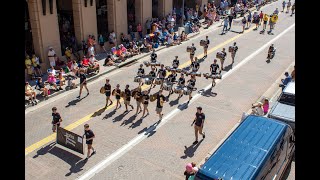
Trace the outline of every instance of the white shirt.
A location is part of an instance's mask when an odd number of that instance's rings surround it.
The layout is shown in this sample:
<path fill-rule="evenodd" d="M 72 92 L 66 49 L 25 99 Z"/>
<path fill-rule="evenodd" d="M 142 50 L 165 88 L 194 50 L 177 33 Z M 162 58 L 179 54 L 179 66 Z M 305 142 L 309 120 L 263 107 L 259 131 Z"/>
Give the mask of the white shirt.
<path fill-rule="evenodd" d="M 55 60 L 54 56 L 53 58 L 54 54 L 56 54 L 54 50 L 52 50 L 50 51 L 49 49 L 48 56 L 52 56 L 53 57 L 48 57 L 49 59 L 49 61 L 55 61 Z"/>
<path fill-rule="evenodd" d="M 89 60 L 92 64 L 94 63 L 96 59 L 94 58 L 96 57 L 90 57 Z"/>
<path fill-rule="evenodd" d="M 89 56 L 94 55 L 94 50 L 93 46 L 89 47 L 88 50 Z"/>

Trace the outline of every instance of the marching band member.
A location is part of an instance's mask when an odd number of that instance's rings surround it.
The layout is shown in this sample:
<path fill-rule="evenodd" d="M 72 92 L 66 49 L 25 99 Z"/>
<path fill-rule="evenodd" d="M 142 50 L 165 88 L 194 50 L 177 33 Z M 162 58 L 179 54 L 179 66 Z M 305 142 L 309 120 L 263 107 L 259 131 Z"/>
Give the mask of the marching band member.
<path fill-rule="evenodd" d="M 131 92 L 129 88 L 129 85 L 127 84 L 124 91 L 125 95 L 124 98 L 124 102 L 126 110 L 125 112 L 128 112 L 128 105 L 133 109 L 134 109 L 133 105 L 130 104 L 131 96 Z"/>
<path fill-rule="evenodd" d="M 106 79 L 106 82 L 104 86 L 106 99 L 106 103 L 105 108 L 109 107 L 108 106 L 108 100 L 112 101 L 111 102 L 109 105 L 109 106 L 113 104 L 113 102 L 110 98 L 111 94 L 111 85 L 109 83 L 109 79 Z"/>
<path fill-rule="evenodd" d="M 143 64 L 140 64 L 140 68 L 138 70 L 137 75 L 143 77 L 145 74 L 144 67 L 143 69 Z M 142 82 L 141 80 L 143 79 L 141 77 L 139 84 L 140 86 Z"/>
<path fill-rule="evenodd" d="M 220 53 L 223 55 L 221 56 L 223 57 L 219 58 L 221 63 L 221 70 L 224 70 L 223 66 L 225 59 L 227 55 L 226 51 L 225 53 L 225 48 L 223 48 L 223 49 Z"/>
<path fill-rule="evenodd" d="M 165 103 L 165 98 L 163 94 L 161 93 L 164 91 L 160 90 L 159 89 L 159 93 L 157 95 L 157 102 L 156 111 L 159 116 L 159 120 L 161 120 L 163 116 L 162 112 L 163 106 L 164 101 Z"/>
<path fill-rule="evenodd" d="M 176 82 L 176 79 L 177 75 L 175 70 L 172 70 L 172 72 L 167 78 L 167 82 L 173 83 L 172 84 Z M 173 88 L 169 93 L 168 98 L 172 93 L 173 95 Z"/>
<path fill-rule="evenodd" d="M 191 75 L 191 79 L 190 79 L 187 81 L 188 83 L 187 87 L 189 91 L 190 89 L 191 93 L 189 95 L 189 99 L 188 103 L 192 98 L 192 92 L 194 88 L 196 80 L 195 75 Z"/>
<path fill-rule="evenodd" d="M 137 107 L 136 112 L 134 116 L 137 116 L 138 112 L 138 110 L 140 114 L 142 110 L 141 106 L 142 98 L 141 87 L 140 85 L 137 89 L 137 93 L 136 91 L 134 98 L 136 99 Z"/>
<path fill-rule="evenodd" d="M 179 79 L 178 80 L 178 85 L 182 87 L 186 86 L 185 85 L 185 80 L 184 75 L 182 72 L 181 75 Z M 183 91 L 181 91 L 181 95 L 180 93 L 179 98 L 183 96 Z"/>
<path fill-rule="evenodd" d="M 121 107 L 120 99 L 121 97 L 120 98 L 121 89 L 120 91 L 120 86 L 121 85 L 117 84 L 115 90 L 114 88 L 116 98 L 116 102 L 117 102 L 115 110 L 117 110 L 118 108 L 118 103 L 119 105 L 119 109 Z"/>
<path fill-rule="evenodd" d="M 274 44 L 273 44 L 269 47 L 268 52 L 267 60 L 268 59 L 269 60 L 273 58 L 275 54 L 276 48 L 275 49 Z"/>
<path fill-rule="evenodd" d="M 177 69 L 179 67 L 179 63 L 178 56 L 175 56 L 175 58 L 172 63 L 172 67 L 175 69 Z"/>
<path fill-rule="evenodd" d="M 200 67 L 200 62 L 199 64 L 198 60 L 196 56 L 194 60 L 193 59 L 191 65 L 190 66 L 192 70 L 192 72 L 197 72 L 198 71 Z"/>
<path fill-rule="evenodd" d="M 145 90 L 142 96 L 143 106 L 143 112 L 142 119 L 144 117 L 145 111 L 147 111 L 147 115 L 146 116 L 150 115 L 149 114 L 148 107 L 150 97 L 147 90 Z"/>
<path fill-rule="evenodd" d="M 220 74 L 216 71 L 219 69 L 220 69 L 218 63 L 217 65 L 217 61 L 215 58 L 213 64 L 210 65 L 210 71 L 212 76 L 217 75 L 215 74 Z M 214 87 L 216 83 L 215 80 L 215 78 L 212 78 L 212 87 Z"/>
<path fill-rule="evenodd" d="M 163 82 L 166 76 L 166 69 L 164 68 L 164 64 L 161 64 L 160 68 L 157 73 L 157 75 L 162 82 L 161 83 L 160 89 L 164 88 L 163 87 Z"/>
<path fill-rule="evenodd" d="M 238 46 L 236 46 L 236 42 L 235 41 L 232 47 L 233 47 L 232 53 L 231 51 L 232 63 L 234 63 L 234 59 L 237 51 L 238 50 Z"/>
<path fill-rule="evenodd" d="M 208 46 L 210 43 L 209 38 L 208 40 L 208 36 L 206 36 L 206 44 L 207 45 L 203 46 L 204 50 L 204 57 L 207 57 L 207 52 Z"/>
<path fill-rule="evenodd" d="M 152 67 L 150 73 L 149 71 L 149 76 L 154 79 L 152 81 L 151 83 L 149 91 L 156 86 L 155 84 L 154 86 L 153 84 L 154 80 L 156 77 L 156 68 L 154 67 Z M 153 87 L 151 86 L 153 85 Z"/>
<path fill-rule="evenodd" d="M 156 55 L 154 48 L 153 51 L 150 56 L 151 56 L 151 63 L 156 63 L 157 61 L 157 53 Z M 152 65 L 151 64 L 151 68 L 156 66 Z"/>
<path fill-rule="evenodd" d="M 194 57 L 196 49 L 196 46 L 195 48 L 194 43 L 192 43 L 192 47 L 190 53 L 190 60 L 192 61 Z"/>

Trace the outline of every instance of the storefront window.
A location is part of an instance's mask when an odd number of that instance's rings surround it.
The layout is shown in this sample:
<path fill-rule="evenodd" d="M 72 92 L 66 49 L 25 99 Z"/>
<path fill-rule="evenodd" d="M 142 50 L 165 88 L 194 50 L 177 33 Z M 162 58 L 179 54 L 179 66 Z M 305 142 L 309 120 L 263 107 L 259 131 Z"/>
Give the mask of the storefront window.
<path fill-rule="evenodd" d="M 152 18 L 158 18 L 159 17 L 158 14 L 159 1 L 157 0 L 152 0 Z"/>
<path fill-rule="evenodd" d="M 131 25 L 132 25 L 135 30 L 136 25 L 135 22 L 135 0 L 127 0 L 127 12 L 128 26 Z"/>

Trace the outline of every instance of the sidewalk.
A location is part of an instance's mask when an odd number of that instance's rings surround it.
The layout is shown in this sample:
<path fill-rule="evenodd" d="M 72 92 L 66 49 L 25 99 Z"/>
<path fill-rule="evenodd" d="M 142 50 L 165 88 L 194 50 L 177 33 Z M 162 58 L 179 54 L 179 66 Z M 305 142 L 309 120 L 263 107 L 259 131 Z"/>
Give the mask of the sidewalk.
<path fill-rule="evenodd" d="M 150 52 L 146 53 L 142 53 L 138 55 L 136 55 L 125 60 L 125 62 L 120 63 L 113 66 L 103 66 L 105 60 L 107 55 L 106 53 L 99 53 L 96 55 L 96 59 L 97 59 L 100 66 L 100 70 L 99 74 L 89 76 L 87 79 L 88 82 L 92 81 L 100 77 L 101 76 L 111 72 L 122 67 L 132 63 L 150 55 L 152 53 Z M 50 91 L 50 95 L 46 98 L 41 95 L 39 90 L 36 90 L 37 94 L 37 96 L 38 104 L 49 99 L 60 94 L 69 90 L 70 89 L 66 90 L 66 85 L 62 86 L 63 90 L 57 91 L 51 89 Z M 209 29 L 206 28 L 206 25 L 204 25 L 200 28 L 200 32 L 190 33 L 188 36 L 188 41 L 195 37 L 200 34 L 203 33 L 210 31 L 214 27 L 216 27 L 220 25 L 220 21 L 219 21 L 209 27 Z M 156 48 L 155 51 L 157 52 L 163 49 L 167 48 L 167 46 L 166 45 Z M 35 80 L 31 80 L 33 81 L 29 81 L 29 83 L 35 90 Z M 32 107 L 32 104 L 28 104 L 26 100 L 25 102 L 25 109 Z M 80 79 L 78 78 L 74 80 L 77 87 L 80 83 Z M 47 78 L 47 73 L 45 73 L 42 78 L 44 80 L 48 79 Z M 174 47 L 180 46 L 178 45 L 174 46 L 172 46 L 168 47 L 169 48 Z M 187 42 L 187 41 L 183 41 L 182 44 Z"/>

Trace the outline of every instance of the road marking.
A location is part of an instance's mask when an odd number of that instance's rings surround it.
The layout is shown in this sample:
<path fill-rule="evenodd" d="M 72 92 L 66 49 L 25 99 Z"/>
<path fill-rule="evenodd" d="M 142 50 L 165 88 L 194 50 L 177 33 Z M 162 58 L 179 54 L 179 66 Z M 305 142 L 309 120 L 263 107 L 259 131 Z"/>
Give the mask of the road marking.
<path fill-rule="evenodd" d="M 163 118 L 161 122 L 160 122 L 158 126 L 153 126 L 145 131 L 146 132 L 139 135 L 138 135 L 133 139 L 119 149 L 117 150 L 98 164 L 90 169 L 76 180 L 84 180 L 92 178 L 94 175 L 98 173 L 130 150 L 136 145 L 149 136 L 145 136 L 151 132 L 149 131 L 154 131 L 158 129 L 167 122 L 178 113 L 181 111 L 179 108 L 176 108 Z M 243 60 L 234 68 L 226 73 L 225 72 L 224 78 L 217 82 L 218 83 L 222 82 L 225 78 L 229 76 L 238 69 L 249 61 L 255 56 L 263 50 L 269 45 L 278 39 L 290 30 L 296 25 L 294 24 L 293 24 L 277 36 L 265 44 L 257 50 Z M 202 96 L 198 92 L 192 99 L 189 103 L 188 106 Z M 209 85 L 204 88 L 204 91 L 208 90 L 211 86 L 211 82 Z M 181 106 L 186 106 L 185 104 Z"/>
<path fill-rule="evenodd" d="M 55 132 L 47 137 L 31 145 L 25 149 L 25 156 L 44 145 L 55 139 Z M 211 54 L 212 53 L 218 49 L 237 39 L 245 34 L 249 33 L 250 32 L 255 28 L 253 27 L 245 31 L 241 34 L 239 34 L 223 42 L 207 51 L 207 54 Z M 67 126 L 65 128 L 70 131 L 75 128 L 90 120 L 92 115 L 95 113 L 95 112 L 94 112 Z M 190 60 L 187 60 L 187 61 L 179 66 L 180 69 L 189 65 L 190 65 Z M 143 91 L 151 85 L 145 85 L 145 84 L 141 87 Z M 198 59 L 202 58 L 204 54 L 202 53 L 196 56 Z M 114 107 L 116 105 L 114 104 L 110 105 L 105 111 L 110 109 Z M 227 76 L 230 71 L 224 75 L 224 79 Z M 111 76 L 107 74 L 102 76 L 101 77 L 107 76 Z M 103 108 L 100 108 L 100 109 L 96 111 L 97 112 L 101 110 Z M 233 68 L 236 69 L 237 69 L 238 65 Z M 119 101 L 121 102 L 124 100 L 122 99 Z M 114 74 L 118 73 L 118 71 L 114 73 Z M 221 81 L 219 80 L 215 81 L 217 82 Z M 95 83 L 99 81 L 97 81 L 92 82 Z M 239 64 L 240 65 L 242 62 L 239 63 Z M 193 99 L 191 101 L 195 99 L 193 97 Z M 278 37 L 280 34 L 277 36 Z M 170 74 L 169 72 L 168 75 Z"/>

